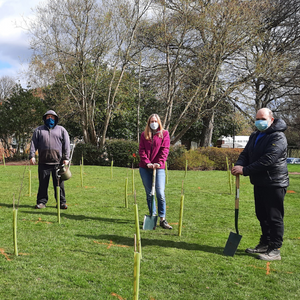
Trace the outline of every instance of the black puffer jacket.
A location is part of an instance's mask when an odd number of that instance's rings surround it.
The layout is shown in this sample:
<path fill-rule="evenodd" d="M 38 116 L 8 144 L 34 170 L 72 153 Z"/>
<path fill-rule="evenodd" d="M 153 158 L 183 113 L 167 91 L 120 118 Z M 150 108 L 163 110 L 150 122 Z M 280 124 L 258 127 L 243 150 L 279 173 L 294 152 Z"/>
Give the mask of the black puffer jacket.
<path fill-rule="evenodd" d="M 287 152 L 287 141 L 284 132 L 287 127 L 285 122 L 281 119 L 275 119 L 271 126 L 265 131 L 266 135 L 260 138 L 257 142 L 256 146 L 254 148 L 255 140 L 260 131 L 253 132 L 250 137 L 246 147 L 240 155 L 235 165 L 239 165 L 243 166 L 243 176 L 250 176 L 250 180 L 253 185 L 271 187 L 271 186 L 278 187 L 287 187 L 289 184 L 289 180 L 286 160 Z"/>

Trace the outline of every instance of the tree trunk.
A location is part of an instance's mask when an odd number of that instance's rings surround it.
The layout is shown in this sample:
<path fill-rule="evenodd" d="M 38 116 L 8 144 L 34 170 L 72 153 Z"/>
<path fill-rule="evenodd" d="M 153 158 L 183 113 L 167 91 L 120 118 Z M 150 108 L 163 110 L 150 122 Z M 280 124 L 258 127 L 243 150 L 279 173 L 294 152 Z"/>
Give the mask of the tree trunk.
<path fill-rule="evenodd" d="M 200 147 L 208 147 L 211 145 L 213 129 L 214 127 L 214 111 L 212 114 L 208 115 L 203 118 L 203 124 L 204 124 L 201 135 L 200 142 Z"/>

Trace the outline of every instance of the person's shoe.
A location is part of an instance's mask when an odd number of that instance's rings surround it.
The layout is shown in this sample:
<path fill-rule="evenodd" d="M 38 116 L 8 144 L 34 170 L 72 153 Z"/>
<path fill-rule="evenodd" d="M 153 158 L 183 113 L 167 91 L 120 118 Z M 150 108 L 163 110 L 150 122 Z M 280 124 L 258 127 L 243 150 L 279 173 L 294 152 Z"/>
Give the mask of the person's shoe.
<path fill-rule="evenodd" d="M 42 203 L 37 204 L 35 207 L 37 209 L 41 209 L 46 208 L 46 205 Z"/>
<path fill-rule="evenodd" d="M 171 227 L 166 220 L 162 220 L 161 222 L 160 220 L 160 226 L 165 229 L 172 229 L 172 225 Z"/>
<path fill-rule="evenodd" d="M 260 242 L 255 248 L 248 248 L 244 251 L 247 253 L 267 253 L 268 249 L 268 245 L 265 244 Z"/>
<path fill-rule="evenodd" d="M 280 248 L 276 248 L 276 249 L 273 248 L 269 248 L 267 252 L 268 253 L 258 255 L 257 258 L 258 259 L 268 261 L 281 260 L 280 252 Z"/>
<path fill-rule="evenodd" d="M 67 204 L 60 204 L 60 209 L 67 209 L 68 208 Z M 57 204 L 56 207 L 57 209 Z"/>

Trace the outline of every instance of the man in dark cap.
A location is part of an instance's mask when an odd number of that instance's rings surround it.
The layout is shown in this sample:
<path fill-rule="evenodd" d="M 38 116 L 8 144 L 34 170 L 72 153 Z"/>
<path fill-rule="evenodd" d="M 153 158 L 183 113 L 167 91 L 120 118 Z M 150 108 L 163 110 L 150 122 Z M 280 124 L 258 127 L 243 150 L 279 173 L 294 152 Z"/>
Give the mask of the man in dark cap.
<path fill-rule="evenodd" d="M 263 108 L 257 111 L 255 125 L 258 130 L 252 133 L 246 146 L 231 171 L 233 175 L 239 175 L 250 176 L 250 180 L 254 187 L 255 209 L 256 215 L 261 227 L 261 235 L 259 243 L 256 247 L 246 249 L 246 253 L 258 253 L 257 259 L 270 261 L 277 260 L 281 260 L 280 250 L 283 241 L 284 227 L 283 216 L 284 218 L 284 199 L 289 183 L 289 179 L 286 159 L 287 153 L 287 141 L 284 132 L 287 127 L 285 122 L 281 119 L 274 119 L 272 111 L 267 108 Z"/>
<path fill-rule="evenodd" d="M 35 208 L 40 209 L 45 208 L 48 201 L 48 190 L 50 175 L 52 175 L 55 198 L 58 202 L 56 193 L 57 181 L 57 167 L 63 164 L 65 166 L 69 164 L 70 148 L 70 142 L 69 135 L 66 129 L 58 124 L 58 117 L 54 110 L 49 110 L 43 115 L 44 124 L 35 129 L 31 142 L 30 151 L 30 163 L 34 165 L 35 163 L 35 154 L 37 150 L 39 156 L 38 167 L 39 187 L 37 197 L 37 203 Z M 67 209 L 64 186 L 64 181 L 60 180 L 60 209 Z"/>

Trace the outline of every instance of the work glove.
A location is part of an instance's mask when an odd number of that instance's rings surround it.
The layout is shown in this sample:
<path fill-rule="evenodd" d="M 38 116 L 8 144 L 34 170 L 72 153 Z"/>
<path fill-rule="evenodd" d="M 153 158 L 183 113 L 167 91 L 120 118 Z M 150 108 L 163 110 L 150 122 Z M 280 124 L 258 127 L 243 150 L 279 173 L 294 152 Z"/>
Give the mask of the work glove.
<path fill-rule="evenodd" d="M 30 164 L 34 165 L 36 161 L 35 158 L 36 157 L 32 157 L 30 160 Z"/>
<path fill-rule="evenodd" d="M 153 169 L 153 165 L 154 164 L 150 163 L 146 165 L 148 166 L 147 167 L 151 169 Z"/>

